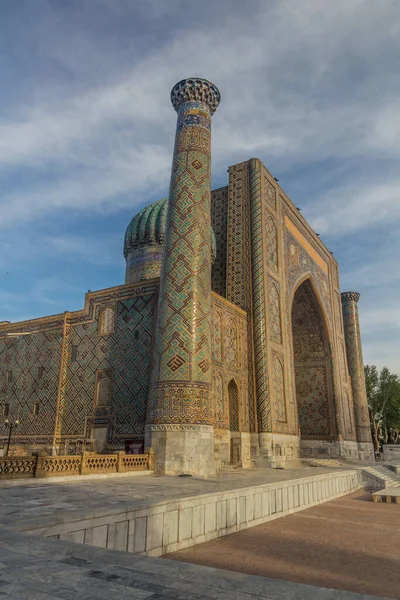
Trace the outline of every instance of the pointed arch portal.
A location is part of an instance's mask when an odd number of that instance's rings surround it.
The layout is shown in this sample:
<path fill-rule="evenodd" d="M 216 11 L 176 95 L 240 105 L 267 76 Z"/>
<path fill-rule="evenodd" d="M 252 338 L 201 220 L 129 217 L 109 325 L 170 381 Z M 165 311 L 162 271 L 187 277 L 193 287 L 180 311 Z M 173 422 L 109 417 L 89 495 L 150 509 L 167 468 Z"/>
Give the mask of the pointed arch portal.
<path fill-rule="evenodd" d="M 331 354 L 326 327 L 320 306 L 309 280 L 305 280 L 298 288 L 295 293 L 292 307 L 292 329 L 296 396 L 301 439 L 316 440 L 332 440 L 335 432 L 334 405 Z"/>

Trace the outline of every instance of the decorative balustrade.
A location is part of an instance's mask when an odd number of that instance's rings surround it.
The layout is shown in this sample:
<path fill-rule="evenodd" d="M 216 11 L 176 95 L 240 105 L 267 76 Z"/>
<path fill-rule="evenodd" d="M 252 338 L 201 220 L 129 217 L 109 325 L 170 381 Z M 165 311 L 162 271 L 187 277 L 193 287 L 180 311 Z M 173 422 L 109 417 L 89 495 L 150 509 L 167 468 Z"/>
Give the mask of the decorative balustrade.
<path fill-rule="evenodd" d="M 118 472 L 117 465 L 118 467 L 118 455 L 101 455 L 93 453 L 83 453 L 82 456 L 81 470 L 81 474 L 102 473 L 107 473 Z"/>
<path fill-rule="evenodd" d="M 142 455 L 125 455 L 121 457 L 122 466 L 124 471 L 135 470 L 145 470 L 149 469 L 148 462 L 148 457 L 147 453 Z"/>
<path fill-rule="evenodd" d="M 36 462 L 36 457 L 30 456 L 25 456 L 27 457 L 0 458 L 0 480 L 5 479 L 26 478 L 30 478 L 34 477 Z"/>
<path fill-rule="evenodd" d="M 81 467 L 82 457 L 73 455 L 73 456 L 68 455 L 66 456 L 38 456 L 38 460 L 35 475 L 37 477 L 47 477 L 58 476 L 77 475 L 81 474 Z"/>
<path fill-rule="evenodd" d="M 136 455 L 130 455 L 120 452 L 110 455 L 105 455 L 88 452 L 84 452 L 80 455 L 52 456 L 44 456 L 38 455 L 10 458 L 0 458 L 0 480 L 18 478 L 42 478 L 46 477 L 97 474 L 153 470 L 153 452 L 151 448 L 146 454 Z"/>

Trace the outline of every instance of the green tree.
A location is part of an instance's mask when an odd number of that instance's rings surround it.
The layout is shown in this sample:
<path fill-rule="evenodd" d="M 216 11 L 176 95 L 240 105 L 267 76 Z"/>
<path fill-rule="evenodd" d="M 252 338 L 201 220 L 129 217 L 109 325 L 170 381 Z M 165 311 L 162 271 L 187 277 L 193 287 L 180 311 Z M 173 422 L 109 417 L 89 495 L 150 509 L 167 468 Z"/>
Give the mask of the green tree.
<path fill-rule="evenodd" d="M 396 443 L 400 441 L 400 378 L 398 375 L 391 373 L 387 367 L 383 367 L 379 372 L 375 365 L 364 365 L 367 395 L 371 424 L 375 447 L 375 451 L 379 452 L 379 444 L 381 439 L 385 443 L 389 442 Z"/>

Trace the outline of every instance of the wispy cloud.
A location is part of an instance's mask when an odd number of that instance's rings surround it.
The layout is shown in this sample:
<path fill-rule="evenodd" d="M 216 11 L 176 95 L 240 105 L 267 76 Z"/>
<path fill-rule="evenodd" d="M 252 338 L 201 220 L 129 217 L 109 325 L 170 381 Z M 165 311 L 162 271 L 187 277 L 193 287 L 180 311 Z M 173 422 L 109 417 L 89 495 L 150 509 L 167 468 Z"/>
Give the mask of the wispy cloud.
<path fill-rule="evenodd" d="M 400 125 L 397 101 L 373 89 L 372 75 L 380 81 L 376 71 L 369 73 L 365 62 L 400 32 L 394 18 L 396 9 L 392 2 L 382 2 L 378 11 L 369 1 L 339 2 L 327 7 L 326 3 L 304 0 L 254 4 L 257 9 L 249 13 L 229 11 L 224 14 L 224 23 L 205 11 L 207 28 L 193 20 L 183 21 L 174 37 L 167 37 L 135 57 L 130 67 L 126 65 L 101 85 L 97 83 L 86 89 L 71 84 L 65 95 L 27 107 L 24 118 L 0 124 L 0 165 L 5 169 L 28 167 L 44 173 L 28 190 L 18 185 L 2 199 L 1 224 L 69 206 L 84 210 L 89 206 L 101 209 L 126 205 L 123 199 L 113 203 L 114 197 L 130 191 L 133 198 L 154 188 L 167 187 L 174 119 L 168 100 L 168 89 L 183 74 L 195 72 L 215 80 L 222 89 L 222 107 L 215 118 L 214 157 L 217 168 L 230 163 L 238 155 L 261 154 L 261 158 L 284 161 L 286 167 L 321 158 L 372 155 L 383 148 L 392 155 L 398 153 L 395 132 Z M 356 88 L 352 88 L 353 78 L 363 66 L 364 72 Z M 341 82 L 340 92 L 333 95 L 330 87 L 335 79 Z M 384 189 L 388 203 L 392 203 L 393 189 Z M 171 12 L 182 9 L 182 3 L 171 3 Z M 54 173 L 50 184 L 47 175 L 49 168 Z M 77 34 L 77 43 L 86 45 L 81 36 Z M 357 208 L 357 199 L 349 202 Z"/>
<path fill-rule="evenodd" d="M 226 166 L 257 155 L 279 178 L 296 203 L 339 258 L 345 286 L 361 289 L 363 326 L 375 337 L 380 350 L 388 339 L 387 326 L 373 309 L 379 287 L 398 298 L 400 291 L 395 255 L 399 248 L 395 239 L 400 219 L 399 137 L 400 125 L 398 62 L 400 58 L 400 5 L 394 0 L 344 0 L 253 0 L 250 8 L 238 0 L 196 3 L 179 0 L 145 2 L 91 0 L 84 8 L 78 0 L 66 3 L 38 0 L 34 8 L 30 4 L 4 9 L 4 35 L 0 43 L 0 70 L 4 81 L 0 135 L 0 268 L 5 273 L 10 266 L 16 271 L 13 279 L 2 276 L 3 293 L 22 292 L 16 281 L 25 277 L 32 312 L 46 311 L 54 300 L 54 308 L 65 310 L 78 301 L 74 290 L 83 284 L 108 286 L 110 274 L 119 277 L 123 267 L 121 248 L 124 225 L 117 221 L 122 210 L 133 215 L 145 202 L 165 194 L 168 188 L 175 121 L 168 97 L 171 86 L 184 76 L 199 75 L 215 81 L 222 93 L 222 103 L 213 119 L 213 176 L 217 186 L 226 183 Z M 55 257 L 60 278 L 74 288 L 57 294 L 51 286 Z M 35 292 L 33 278 L 50 282 Z M 391 347 L 400 364 L 400 348 Z M 13 301 L 0 296 L 3 308 Z M 110 238 L 116 230 L 120 238 L 114 244 Z M 106 224 L 116 224 L 108 237 Z M 375 347 L 367 337 L 368 353 Z M 361 234 L 371 243 L 359 243 Z M 96 229 L 102 220 L 102 236 Z"/>

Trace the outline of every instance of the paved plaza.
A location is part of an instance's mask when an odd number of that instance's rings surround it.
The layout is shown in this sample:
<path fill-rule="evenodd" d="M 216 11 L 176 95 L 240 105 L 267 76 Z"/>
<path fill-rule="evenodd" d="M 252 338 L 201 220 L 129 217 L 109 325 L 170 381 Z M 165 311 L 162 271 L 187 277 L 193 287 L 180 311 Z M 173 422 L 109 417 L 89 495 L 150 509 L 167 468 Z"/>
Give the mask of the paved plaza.
<path fill-rule="evenodd" d="M 27 600 L 131 600 L 148 598 L 152 600 L 182 599 L 205 600 L 217 599 L 224 600 L 370 600 L 396 597 L 382 588 L 378 594 L 368 595 L 337 589 L 327 570 L 326 577 L 312 585 L 295 580 L 284 571 L 271 573 L 241 573 L 230 560 L 223 570 L 217 565 L 188 564 L 189 554 L 182 554 L 182 561 L 164 559 L 97 547 L 91 545 L 25 533 L 34 525 L 66 522 L 83 518 L 89 519 L 123 511 L 136 510 L 164 502 L 177 502 L 183 505 L 188 500 L 214 494 L 221 498 L 229 491 L 243 489 L 243 495 L 251 488 L 275 483 L 282 489 L 297 479 L 300 489 L 301 483 L 330 472 L 333 477 L 347 477 L 352 470 L 336 468 L 308 466 L 291 470 L 271 470 L 259 469 L 227 472 L 216 478 L 205 480 L 193 478 L 143 476 L 85 480 L 83 476 L 77 481 L 61 483 L 43 482 L 3 482 L 0 486 L 0 599 Z M 304 546 L 304 530 L 293 530 L 291 544 L 294 562 L 308 551 Z M 252 551 L 254 565 L 265 555 L 266 543 L 258 540 Z M 283 531 L 290 517 L 282 517 L 267 525 Z M 218 542 L 230 541 L 239 535 L 260 531 L 259 526 L 222 539 Z M 249 552 L 246 543 L 235 546 L 234 553 L 240 557 Z M 278 544 L 269 557 L 280 556 L 285 547 Z M 185 552 L 190 552 L 209 547 L 208 542 Z M 298 513 L 299 517 L 314 510 L 320 510 L 326 505 Z M 387 538 L 393 556 L 396 546 Z M 328 545 L 328 537 L 322 537 L 321 544 Z M 242 560 L 241 569 L 246 570 L 246 561 Z M 380 522 L 379 531 L 386 531 Z M 385 506 L 371 503 L 374 508 Z M 225 553 L 232 558 L 232 550 Z M 308 523 L 309 517 L 302 520 Z"/>
<path fill-rule="evenodd" d="M 34 480 L 28 485 L 20 484 L 16 481 L 8 482 L 0 482 L 0 524 L 6 525 L 21 529 L 25 523 L 28 527 L 33 523 L 54 523 L 69 520 L 131 510 L 165 501 L 242 488 L 324 474 L 341 470 L 340 468 L 306 467 L 282 470 L 272 469 L 231 470 L 223 473 L 218 477 L 203 479 L 194 477 L 158 476 L 141 475 L 134 477 L 130 476 L 115 478 L 85 480 L 84 476 L 78 477 L 76 481 L 63 483 L 52 483 L 50 479 L 45 482 L 41 480 Z"/>
<path fill-rule="evenodd" d="M 0 528 L 0 600 L 11 600 L 131 600 L 240 600 L 380 600 L 374 596 L 356 594 L 271 579 L 180 562 L 132 555 L 127 553 L 36 537 Z"/>
<path fill-rule="evenodd" d="M 273 578 L 364 593 L 400 598 L 400 506 L 395 504 L 377 504 L 372 502 L 369 494 L 362 490 L 343 497 L 274 521 L 168 555 L 167 558 Z"/>

